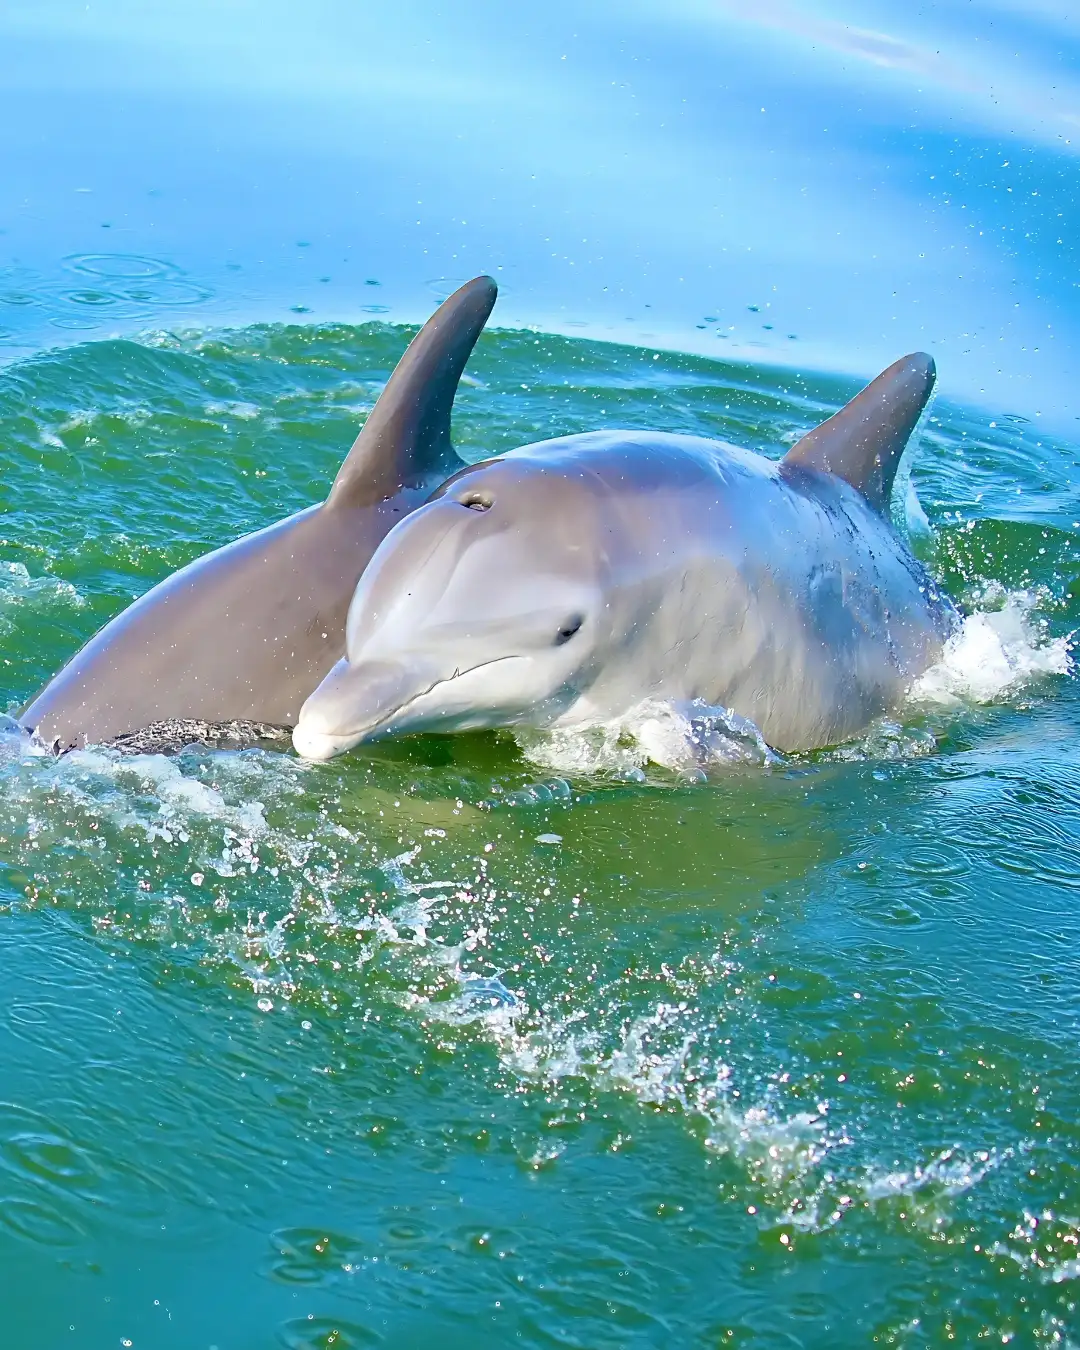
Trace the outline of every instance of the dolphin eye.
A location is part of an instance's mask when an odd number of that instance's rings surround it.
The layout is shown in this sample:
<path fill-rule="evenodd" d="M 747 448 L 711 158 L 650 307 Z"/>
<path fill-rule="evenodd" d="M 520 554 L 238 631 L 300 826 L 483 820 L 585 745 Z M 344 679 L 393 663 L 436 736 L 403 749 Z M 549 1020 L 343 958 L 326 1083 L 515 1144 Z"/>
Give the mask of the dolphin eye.
<path fill-rule="evenodd" d="M 460 503 L 469 509 L 482 512 L 490 509 L 493 504 L 493 498 L 486 492 L 475 490 L 462 495 L 459 499 Z"/>
<path fill-rule="evenodd" d="M 572 615 L 558 631 L 555 638 L 555 645 L 563 645 L 571 639 L 582 627 L 584 620 L 583 615 Z"/>

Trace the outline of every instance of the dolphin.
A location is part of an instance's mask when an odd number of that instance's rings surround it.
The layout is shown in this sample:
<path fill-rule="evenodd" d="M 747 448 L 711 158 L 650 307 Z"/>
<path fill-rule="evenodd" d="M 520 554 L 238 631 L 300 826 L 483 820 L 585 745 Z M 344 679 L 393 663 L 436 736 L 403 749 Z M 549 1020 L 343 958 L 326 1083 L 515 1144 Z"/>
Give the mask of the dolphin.
<path fill-rule="evenodd" d="M 383 540 L 358 584 L 346 622 L 346 652 L 304 703 L 292 742 L 301 757 L 326 760 L 365 740 L 397 732 L 502 726 L 571 727 L 615 719 L 646 699 L 721 706 L 753 722 L 771 747 L 800 752 L 846 740 L 901 701 L 913 679 L 935 661 L 957 620 L 955 610 L 886 519 L 898 462 L 932 391 L 936 373 L 930 356 L 915 353 L 893 364 L 835 415 L 797 442 L 780 462 L 727 444 L 687 435 L 609 429 L 532 444 L 459 471 Z"/>
<path fill-rule="evenodd" d="M 494 304 L 497 286 L 490 277 L 477 277 L 447 299 L 413 339 L 371 411 L 323 501 L 200 558 L 163 580 L 103 627 L 20 714 L 20 724 L 56 753 L 93 743 L 112 743 L 128 749 L 160 748 L 222 734 L 248 741 L 296 723 L 301 704 L 327 668 L 345 652 L 345 619 L 358 579 L 380 541 L 394 524 L 426 500 L 432 488 L 460 465 L 450 440 L 450 413 L 461 373 Z"/>

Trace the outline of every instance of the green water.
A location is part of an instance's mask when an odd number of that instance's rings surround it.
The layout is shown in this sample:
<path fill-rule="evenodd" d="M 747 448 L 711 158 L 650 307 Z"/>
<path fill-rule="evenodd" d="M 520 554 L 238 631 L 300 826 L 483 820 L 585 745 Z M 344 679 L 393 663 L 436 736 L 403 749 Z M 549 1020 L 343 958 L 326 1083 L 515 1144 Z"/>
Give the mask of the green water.
<path fill-rule="evenodd" d="M 263 751 L 123 759 L 108 751 L 39 758 L 9 735 L 0 747 L 0 1342 L 6 1350 L 410 1346 L 656 1347 L 1073 1344 L 1080 1342 L 1080 1066 L 1080 757 L 1076 682 L 1052 671 L 1078 615 L 1076 449 L 1041 435 L 1037 425 L 937 404 L 920 440 L 913 478 L 932 529 L 917 545 L 973 616 L 940 696 L 839 752 L 766 766 L 711 766 L 702 782 L 645 765 L 627 739 L 594 755 L 596 773 L 574 772 L 574 748 L 495 735 L 404 738 L 320 767 Z M 299 326 L 88 344 L 12 366 L 0 376 L 0 669 L 12 711 L 129 598 L 192 557 L 319 497 L 404 345 L 402 329 Z M 456 443 L 472 459 L 531 440 L 610 424 L 703 432 L 774 454 L 853 392 L 843 383 L 520 332 L 484 335 L 456 404 Z"/>

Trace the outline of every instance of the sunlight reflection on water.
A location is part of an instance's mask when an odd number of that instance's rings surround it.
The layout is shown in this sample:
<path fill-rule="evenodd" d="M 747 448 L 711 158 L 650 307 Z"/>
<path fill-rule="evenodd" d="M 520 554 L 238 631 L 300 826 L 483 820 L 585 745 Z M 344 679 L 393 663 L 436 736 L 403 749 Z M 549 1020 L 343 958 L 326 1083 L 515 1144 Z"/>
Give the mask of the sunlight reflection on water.
<path fill-rule="evenodd" d="M 1080 130 L 1079 28 L 1062 5 L 944 3 L 918 12 L 894 2 L 775 0 L 753 6 L 685 0 L 669 7 L 548 5 L 543 19 L 484 0 L 444 15 L 425 2 L 359 13 L 339 0 L 324 0 L 299 12 L 277 0 L 252 24 L 246 8 L 174 1 L 148 8 L 123 0 L 92 7 L 52 0 L 8 7 L 0 20 L 0 110 L 28 132 L 8 142 L 0 198 L 14 291 L 23 267 L 35 293 L 55 288 L 72 254 L 146 255 L 152 276 L 185 277 L 102 302 L 98 316 L 8 306 L 8 350 L 57 340 L 56 326 L 111 332 L 149 316 L 168 322 L 173 304 L 241 321 L 300 312 L 323 320 L 377 311 L 364 287 L 379 282 L 378 312 L 412 321 L 426 314 L 429 294 L 485 269 L 505 283 L 496 321 L 678 348 L 867 374 L 919 346 L 938 356 L 945 390 L 988 404 L 1075 425 L 1066 370 L 1077 341 L 1076 240 L 1066 226 L 1076 198 L 1074 133 Z"/>

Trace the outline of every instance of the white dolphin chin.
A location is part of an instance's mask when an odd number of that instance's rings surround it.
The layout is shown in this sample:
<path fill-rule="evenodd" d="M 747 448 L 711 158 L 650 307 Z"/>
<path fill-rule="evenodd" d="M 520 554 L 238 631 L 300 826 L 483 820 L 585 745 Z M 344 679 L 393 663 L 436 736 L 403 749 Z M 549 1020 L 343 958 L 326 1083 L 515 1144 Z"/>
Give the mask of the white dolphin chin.
<path fill-rule="evenodd" d="M 295 751 L 301 758 L 311 761 L 327 761 L 350 750 L 363 739 L 363 732 L 352 735 L 334 735 L 319 731 L 310 726 L 305 726 L 302 719 L 292 732 L 292 743 Z"/>
<path fill-rule="evenodd" d="M 545 691 L 537 688 L 531 658 L 514 654 L 485 661 L 449 677 L 426 682 L 420 674 L 406 683 L 397 700 L 379 705 L 375 716 L 365 718 L 356 695 L 379 683 L 368 679 L 369 667 L 363 662 L 353 666 L 346 659 L 338 662 L 304 704 L 292 737 L 293 748 L 303 759 L 326 761 L 360 744 L 391 733 L 402 734 L 422 727 L 445 732 L 498 726 L 514 720 L 544 698 Z"/>

